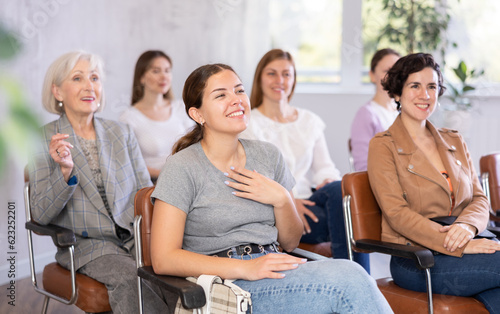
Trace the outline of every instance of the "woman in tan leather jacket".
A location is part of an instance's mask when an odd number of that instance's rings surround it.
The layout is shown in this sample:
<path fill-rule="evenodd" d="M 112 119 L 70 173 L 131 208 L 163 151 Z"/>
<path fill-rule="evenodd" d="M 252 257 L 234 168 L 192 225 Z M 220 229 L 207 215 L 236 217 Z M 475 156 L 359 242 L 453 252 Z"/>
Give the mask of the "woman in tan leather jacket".
<path fill-rule="evenodd" d="M 368 171 L 371 187 L 383 212 L 382 227 L 382 240 L 395 243 L 424 246 L 438 252 L 435 257 L 435 266 L 431 269 L 433 289 L 435 293 L 463 296 L 473 296 L 482 302 L 491 313 L 500 313 L 500 244 L 494 240 L 473 238 L 486 228 L 488 220 L 488 202 L 482 190 L 465 142 L 457 131 L 446 129 L 437 129 L 428 120 L 438 105 L 438 98 L 444 91 L 442 75 L 439 66 L 429 54 L 418 53 L 409 55 L 398 60 L 388 73 L 383 82 L 383 86 L 396 101 L 400 115 L 389 129 L 376 135 L 370 142 L 368 162 Z M 425 273 L 414 266 L 413 261 L 392 256 L 391 263 L 391 273 L 398 286 L 417 291 L 425 291 Z M 429 219 L 441 216 L 457 216 L 453 225 L 443 226 Z"/>

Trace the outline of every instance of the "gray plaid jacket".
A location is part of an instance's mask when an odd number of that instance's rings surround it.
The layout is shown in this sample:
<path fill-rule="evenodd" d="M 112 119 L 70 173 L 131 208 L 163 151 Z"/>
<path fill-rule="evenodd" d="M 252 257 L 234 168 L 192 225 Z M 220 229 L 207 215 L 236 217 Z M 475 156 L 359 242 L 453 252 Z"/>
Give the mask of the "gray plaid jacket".
<path fill-rule="evenodd" d="M 58 119 L 42 127 L 42 142 L 30 162 L 29 167 L 31 208 L 33 220 L 42 224 L 51 223 L 74 230 L 77 240 L 75 247 L 75 263 L 76 269 L 101 256 L 108 254 L 123 254 L 132 253 L 133 236 L 122 243 L 116 235 L 114 223 L 109 216 L 95 183 L 89 166 L 80 146 L 73 129 L 66 116 L 64 114 Z M 115 222 L 133 235 L 134 197 L 138 190 L 152 184 L 133 131 L 126 124 L 94 117 L 94 124 L 96 132 L 100 167 L 102 173 L 107 199 Z M 71 176 L 75 175 L 78 182 L 74 185 L 68 185 L 64 180 L 60 167 L 49 154 L 48 149 L 51 138 L 56 133 L 70 134 L 67 140 L 75 147 L 71 149 L 74 165 Z M 56 256 L 57 261 L 65 267 L 69 267 L 69 254 L 67 250 L 59 250 Z"/>

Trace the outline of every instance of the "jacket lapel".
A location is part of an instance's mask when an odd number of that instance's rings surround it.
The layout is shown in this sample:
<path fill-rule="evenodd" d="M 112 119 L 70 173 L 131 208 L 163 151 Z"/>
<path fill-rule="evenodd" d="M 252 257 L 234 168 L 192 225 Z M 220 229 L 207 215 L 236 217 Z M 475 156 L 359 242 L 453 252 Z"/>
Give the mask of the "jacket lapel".
<path fill-rule="evenodd" d="M 430 162 L 423 152 L 416 146 L 408 132 L 404 126 L 400 114 L 394 124 L 388 129 L 394 139 L 394 143 L 399 156 L 400 161 L 407 171 L 431 181 L 439 185 L 448 193 L 449 189 L 447 181 L 443 176 Z M 427 127 L 431 129 L 431 132 L 436 132 L 433 126 L 430 122 L 427 122 Z M 446 158 L 441 155 L 444 163 Z M 447 167 L 446 162 L 444 167 Z M 438 143 L 438 150 L 440 145 Z"/>
<path fill-rule="evenodd" d="M 73 149 L 71 151 L 74 164 L 79 173 L 78 175 L 79 185 L 87 197 L 94 206 L 96 208 L 103 213 L 107 215 L 107 212 L 104 203 L 94 182 L 93 176 L 86 158 L 83 153 L 78 139 L 66 115 L 62 115 L 59 121 L 59 132 L 65 134 L 69 134 L 67 141 L 73 145 Z"/>
<path fill-rule="evenodd" d="M 436 141 L 441 158 L 450 178 L 455 197 L 456 199 L 460 191 L 457 189 L 462 185 L 460 172 L 462 171 L 462 161 L 456 159 L 455 153 L 457 149 L 454 145 L 451 145 L 446 142 L 441 135 L 440 132 L 433 127 L 431 130 Z"/>

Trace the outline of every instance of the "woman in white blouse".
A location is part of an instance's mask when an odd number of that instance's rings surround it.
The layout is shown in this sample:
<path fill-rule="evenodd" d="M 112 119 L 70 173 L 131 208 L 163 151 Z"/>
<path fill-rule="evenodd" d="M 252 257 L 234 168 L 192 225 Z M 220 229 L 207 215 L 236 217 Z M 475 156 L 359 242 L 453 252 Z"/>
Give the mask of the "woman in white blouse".
<path fill-rule="evenodd" d="M 166 159 L 171 153 L 174 143 L 181 137 L 195 124 L 185 115 L 183 102 L 175 99 L 171 88 L 172 76 L 172 61 L 163 51 L 145 51 L 139 58 L 135 67 L 131 106 L 121 114 L 119 120 L 130 125 L 134 130 L 142 153 L 153 182 L 155 181 Z"/>
<path fill-rule="evenodd" d="M 296 74 L 293 58 L 289 53 L 279 49 L 273 49 L 264 55 L 257 66 L 251 94 L 252 116 L 248 127 L 241 137 L 246 138 L 264 140 L 272 143 L 280 149 L 288 166 L 295 178 L 297 183 L 293 191 L 296 207 L 300 215 L 304 228 L 301 242 L 310 243 L 332 242 L 332 253 L 335 258 L 348 258 L 342 207 L 341 174 L 334 164 L 330 157 L 324 134 L 325 124 L 320 117 L 308 110 L 291 106 L 289 102 L 293 94 Z M 369 259 L 367 254 L 361 254 L 355 253 L 355 261 L 359 262 L 369 273 Z"/>

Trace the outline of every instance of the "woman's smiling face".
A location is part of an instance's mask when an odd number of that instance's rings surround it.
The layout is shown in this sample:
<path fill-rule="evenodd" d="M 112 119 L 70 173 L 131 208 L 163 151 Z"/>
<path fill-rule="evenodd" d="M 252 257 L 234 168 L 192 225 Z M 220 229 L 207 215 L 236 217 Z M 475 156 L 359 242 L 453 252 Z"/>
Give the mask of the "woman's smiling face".
<path fill-rule="evenodd" d="M 432 114 L 436 108 L 438 101 L 439 90 L 438 75 L 436 71 L 429 67 L 427 67 L 422 70 L 409 75 L 403 87 L 401 96 L 395 96 L 395 100 L 400 102 L 401 106 L 401 114 L 414 120 L 421 121 L 427 120 Z"/>
<path fill-rule="evenodd" d="M 202 105 L 198 110 L 202 121 L 196 120 L 199 122 L 204 122 L 204 126 L 207 131 L 230 133 L 239 133 L 246 129 L 248 124 L 250 108 L 249 99 L 239 78 L 235 73 L 229 70 L 224 70 L 209 78 L 206 85 L 203 96 Z"/>

